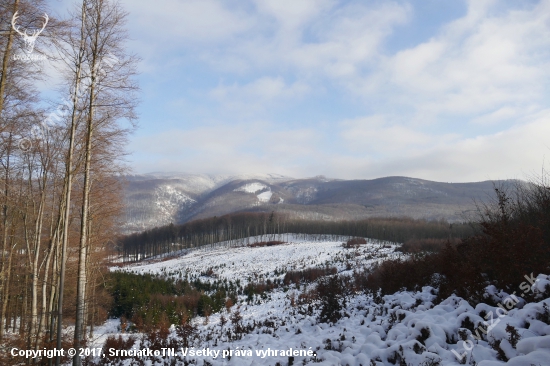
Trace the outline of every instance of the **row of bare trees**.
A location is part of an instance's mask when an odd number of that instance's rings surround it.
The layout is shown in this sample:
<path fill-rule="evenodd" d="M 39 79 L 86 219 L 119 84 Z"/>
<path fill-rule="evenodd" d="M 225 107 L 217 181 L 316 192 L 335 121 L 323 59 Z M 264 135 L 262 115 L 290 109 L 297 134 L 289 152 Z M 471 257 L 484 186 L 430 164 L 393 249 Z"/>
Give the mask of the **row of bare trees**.
<path fill-rule="evenodd" d="M 443 221 L 431 221 L 406 218 L 373 218 L 349 221 L 307 220 L 297 219 L 285 213 L 239 212 L 222 216 L 195 220 L 179 225 L 172 224 L 121 237 L 118 242 L 117 249 L 123 261 L 134 261 L 175 252 L 184 249 L 209 246 L 221 242 L 226 242 L 230 245 L 244 245 L 249 243 L 248 236 L 264 236 L 260 241 L 285 240 L 277 234 L 296 233 L 307 235 L 316 235 L 319 240 L 341 240 L 341 236 L 365 237 L 399 243 L 404 243 L 412 239 L 438 239 L 444 242 L 453 238 L 465 238 L 475 233 L 475 227 L 468 223 L 450 223 Z"/>
<path fill-rule="evenodd" d="M 88 332 L 93 332 L 93 324 L 102 317 L 102 310 L 97 301 L 101 295 L 102 263 L 111 240 L 119 226 L 117 222 L 121 208 L 119 175 L 125 170 L 122 161 L 127 134 L 134 128 L 137 87 L 134 80 L 137 57 L 126 50 L 125 12 L 116 0 L 77 0 L 67 20 L 43 15 L 50 12 L 43 0 L 0 0 L 0 22 L 3 33 L 0 42 L 1 61 L 0 90 L 0 307 L 0 349 L 18 343 L 23 349 L 60 348 L 72 337 L 75 348 L 84 345 Z M 49 101 L 39 97 L 38 85 L 45 86 L 57 84 L 57 96 Z M 66 326 L 75 324 L 73 330 L 67 338 Z M 40 38 L 28 39 L 43 28 Z M 80 357 L 75 357 L 72 364 L 80 366 Z M 10 364 L 15 364 L 27 360 L 9 360 Z M 29 49 L 29 41 L 36 42 L 36 47 Z M 58 356 L 54 361 L 58 366 L 61 361 Z"/>

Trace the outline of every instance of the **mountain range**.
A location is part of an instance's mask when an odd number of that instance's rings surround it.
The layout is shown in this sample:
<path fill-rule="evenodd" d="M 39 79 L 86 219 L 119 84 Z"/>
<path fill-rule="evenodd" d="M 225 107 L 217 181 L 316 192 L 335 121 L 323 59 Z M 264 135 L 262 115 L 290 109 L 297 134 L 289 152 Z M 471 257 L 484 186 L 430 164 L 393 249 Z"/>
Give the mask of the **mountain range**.
<path fill-rule="evenodd" d="M 372 217 L 408 217 L 432 220 L 465 221 L 476 209 L 476 202 L 481 202 L 492 196 L 495 183 L 500 182 L 489 181 L 466 183 L 444 183 L 406 177 L 387 177 L 369 180 L 352 180 L 330 179 L 323 176 L 299 179 L 274 174 L 233 176 L 175 173 L 150 173 L 152 174 L 126 176 L 127 183 L 125 193 L 126 212 L 124 231 L 130 233 L 172 223 L 177 224 L 197 219 L 245 211 L 283 212 L 297 218 L 328 220 L 351 220 Z"/>

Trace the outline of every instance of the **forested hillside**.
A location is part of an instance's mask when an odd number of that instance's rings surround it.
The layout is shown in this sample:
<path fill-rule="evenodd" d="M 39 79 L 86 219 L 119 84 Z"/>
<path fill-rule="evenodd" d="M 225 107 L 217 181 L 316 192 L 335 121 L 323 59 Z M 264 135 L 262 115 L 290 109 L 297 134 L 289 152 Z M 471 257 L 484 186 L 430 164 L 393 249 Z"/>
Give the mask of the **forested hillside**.
<path fill-rule="evenodd" d="M 493 196 L 493 185 L 500 183 L 490 181 L 471 183 L 443 183 L 404 177 L 389 177 L 370 180 L 342 180 L 319 177 L 304 179 L 296 179 L 274 175 L 258 176 L 210 176 L 175 173 L 168 175 L 146 175 L 129 177 L 126 185 L 125 196 L 126 209 L 125 228 L 126 233 L 137 232 L 172 223 L 179 224 L 198 219 L 224 215 L 236 212 L 278 212 L 294 219 L 313 220 L 353 221 L 376 217 L 400 217 L 405 216 L 417 219 L 438 220 L 461 222 L 468 220 L 476 208 L 474 202 L 482 202 Z"/>

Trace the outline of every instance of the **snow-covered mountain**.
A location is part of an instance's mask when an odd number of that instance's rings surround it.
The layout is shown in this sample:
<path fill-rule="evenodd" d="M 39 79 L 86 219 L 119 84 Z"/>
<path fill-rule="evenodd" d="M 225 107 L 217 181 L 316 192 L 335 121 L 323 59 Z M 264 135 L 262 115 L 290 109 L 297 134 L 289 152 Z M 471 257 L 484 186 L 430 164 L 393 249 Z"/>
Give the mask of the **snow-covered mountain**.
<path fill-rule="evenodd" d="M 158 365 L 310 365 L 391 366 L 398 365 L 425 366 L 462 365 L 495 366 L 505 364 L 519 366 L 545 366 L 550 361 L 550 300 L 540 297 L 540 301 L 527 304 L 522 298 L 520 289 L 511 295 L 492 287 L 486 288 L 487 302 L 473 305 L 454 295 L 436 304 L 437 288 L 427 286 L 416 292 L 403 291 L 381 297 L 366 294 L 359 291 L 348 295 L 339 320 L 332 322 L 319 321 L 319 309 L 305 298 L 314 283 L 290 284 L 276 287 L 265 296 L 255 295 L 251 298 L 241 295 L 236 304 L 206 318 L 198 317 L 192 321 L 198 332 L 189 346 L 175 348 L 175 354 L 157 358 L 146 356 L 136 357 L 142 362 Z M 341 242 L 347 238 L 284 234 L 279 236 L 249 238 L 240 244 L 269 240 L 281 240 L 287 243 L 268 247 L 235 246 L 235 243 L 221 243 L 217 246 L 193 251 L 176 258 L 163 261 L 151 261 L 137 265 L 114 269 L 136 273 L 153 273 L 166 277 L 216 283 L 234 283 L 237 279 L 242 287 L 251 282 L 281 283 L 286 272 L 313 267 L 320 268 L 335 267 L 340 275 L 352 276 L 356 270 L 366 269 L 386 259 L 399 257 L 396 244 L 368 240 L 366 244 L 352 249 L 344 248 Z M 108 335 L 119 335 L 118 324 L 114 319 L 96 331 L 98 337 L 90 344 L 100 348 Z M 550 276 L 540 275 L 524 290 L 542 294 L 550 284 Z M 135 335 L 134 350 L 147 349 L 152 346 L 150 340 Z M 166 341 L 181 345 L 182 339 L 173 325 Z M 237 313 L 241 320 L 228 322 Z M 128 340 L 133 335 L 123 334 Z"/>
<path fill-rule="evenodd" d="M 189 219 L 189 211 L 194 207 L 201 206 L 202 200 L 211 192 L 235 180 L 260 180 L 269 184 L 273 184 L 292 179 L 288 177 L 273 174 L 257 175 L 213 175 L 158 172 L 144 175 L 135 175 L 126 177 L 127 182 L 125 194 L 125 205 L 126 209 L 125 226 L 125 232 L 133 232 L 173 223 L 180 223 Z M 264 201 L 267 194 L 263 194 Z"/>
<path fill-rule="evenodd" d="M 277 211 L 307 219 L 322 218 L 327 220 L 356 219 L 378 216 L 407 216 L 415 218 L 458 220 L 463 220 L 465 215 L 475 209 L 474 200 L 481 201 L 493 194 L 493 181 L 470 183 L 443 183 L 404 177 L 389 177 L 371 180 L 340 180 L 321 177 L 298 179 L 275 175 L 220 176 L 168 173 L 154 173 L 146 175 L 128 177 L 126 194 L 126 231 L 137 231 L 171 223 L 182 223 L 193 219 L 217 216 L 240 211 Z"/>

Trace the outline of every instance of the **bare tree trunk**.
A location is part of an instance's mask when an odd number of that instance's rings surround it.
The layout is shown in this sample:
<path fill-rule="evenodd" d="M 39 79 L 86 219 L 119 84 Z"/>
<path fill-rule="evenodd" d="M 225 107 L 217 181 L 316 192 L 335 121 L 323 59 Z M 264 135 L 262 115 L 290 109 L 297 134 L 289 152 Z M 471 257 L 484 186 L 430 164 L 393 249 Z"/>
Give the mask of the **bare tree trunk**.
<path fill-rule="evenodd" d="M 47 316 L 51 313 L 53 305 L 52 300 L 56 291 L 52 285 L 49 300 L 48 302 L 48 284 L 53 283 L 55 263 L 50 265 L 52 257 L 55 257 L 59 241 L 58 239 L 59 231 L 61 227 L 62 219 L 61 213 L 63 208 L 59 207 L 57 219 L 55 221 L 53 214 L 50 223 L 50 246 L 44 262 L 44 277 L 42 283 L 42 306 L 40 319 L 38 329 L 39 334 L 46 332 L 47 326 Z M 56 199 L 55 188 L 56 186 L 54 177 L 54 183 L 53 187 L 51 204 L 52 210 L 55 205 Z M 50 342 L 52 339 L 51 328 L 49 332 Z M 50 266 L 52 270 L 51 279 L 50 281 Z"/>
<path fill-rule="evenodd" d="M 60 276 L 56 276 L 54 281 L 53 277 L 52 280 L 49 306 L 50 319 L 49 330 L 49 341 L 50 345 L 53 344 L 54 339 L 54 335 L 56 327 L 56 317 L 54 311 L 55 304 L 57 303 L 58 296 L 60 285 Z M 60 257 L 60 245 L 59 241 L 56 246 L 56 252 L 54 257 L 54 261 L 52 271 L 60 273 L 59 267 Z M 52 366 L 54 360 L 50 358 L 48 361 L 48 366 Z"/>
<path fill-rule="evenodd" d="M 3 288 L 6 282 L 10 282 L 6 278 L 10 276 L 10 271 L 5 271 L 4 264 L 4 256 L 6 252 L 8 239 L 8 213 L 9 183 L 9 157 L 12 152 L 8 149 L 7 153 L 8 157 L 5 176 L 4 187 L 4 202 L 2 210 L 3 216 L 3 228 L 2 251 L 0 259 L 0 296 L 3 296 Z M 6 91 L 5 90 L 7 82 L 9 62 L 12 48 L 14 34 L 14 30 L 10 26 L 2 64 L 2 72 L 0 76 L 0 118 L 2 118 Z M 3 338 L 4 326 L 4 319 L 5 311 L 3 311 L 0 320 L 0 342 Z M 13 7 L 13 14 L 18 10 L 19 0 L 15 0 Z M 11 145 L 11 135 L 10 137 L 9 145 Z M 5 301 L 4 296 L 1 300 Z"/>
<path fill-rule="evenodd" d="M 52 242 L 46 256 L 45 263 L 44 278 L 42 282 L 41 291 L 42 295 L 41 314 L 40 316 L 37 330 L 38 338 L 40 338 L 43 334 L 45 326 L 45 321 L 47 314 L 47 287 L 49 275 L 50 263 L 53 251 L 54 251 L 54 246 L 53 242 Z M 39 346 L 38 341 L 36 348 L 40 347 Z"/>
<path fill-rule="evenodd" d="M 63 235 L 61 254 L 58 299 L 57 340 L 56 349 L 62 349 L 62 331 L 63 297 L 64 289 L 67 245 L 68 243 L 68 233 L 70 222 L 70 206 L 72 189 L 74 142 L 77 119 L 78 99 L 81 80 L 81 75 L 85 44 L 85 28 L 86 6 L 86 1 L 84 0 L 82 4 L 82 13 L 79 50 L 76 62 L 75 83 L 72 97 L 73 103 L 70 127 L 70 132 L 69 145 L 66 164 L 65 195 L 65 202 L 64 207 L 65 209 Z M 60 356 L 56 356 L 56 366 L 60 366 Z"/>
<path fill-rule="evenodd" d="M 87 279 L 86 272 L 88 241 L 88 231 L 89 209 L 91 169 L 92 145 L 92 140 L 94 129 L 94 119 L 96 88 L 96 78 L 98 59 L 100 51 L 98 45 L 102 11 L 102 0 L 99 0 L 99 4 L 95 4 L 97 8 L 95 21 L 94 38 L 91 52 L 92 58 L 90 65 L 91 77 L 89 94 L 86 137 L 84 176 L 81 226 L 80 235 L 77 289 L 77 300 L 74 339 L 74 346 L 77 350 L 86 334 L 84 328 L 85 296 Z M 77 354 L 73 359 L 73 366 L 81 366 L 81 359 Z"/>
<path fill-rule="evenodd" d="M 24 289 L 24 295 L 22 299 L 21 312 L 19 328 L 19 334 L 21 337 L 25 337 L 26 329 L 26 324 L 28 309 L 28 274 L 25 274 L 25 276 L 23 276 L 23 283 L 22 285 Z"/>
<path fill-rule="evenodd" d="M 93 251 L 92 229 L 93 221 L 93 216 L 90 212 L 89 216 L 90 216 L 88 227 L 88 244 L 86 260 L 86 268 L 87 278 L 94 279 L 93 273 L 94 267 L 91 259 L 91 255 Z M 85 337 L 86 330 L 89 323 L 89 313 L 91 308 L 93 310 L 94 299 L 93 296 L 88 296 L 90 287 L 87 279 L 84 294 L 84 298 L 86 299 L 83 317 L 83 336 Z M 95 280 L 92 284 L 92 290 L 95 285 Z M 92 330 L 90 334 L 94 333 Z"/>
<path fill-rule="evenodd" d="M 12 49 L 13 39 L 15 31 L 10 27 L 8 35 L 8 39 L 5 50 L 3 59 L 2 68 L 2 74 L 0 78 L 0 117 L 2 114 L 4 106 L 5 94 L 5 90 L 7 79 L 8 67 Z M 18 10 L 19 0 L 15 0 L 13 7 L 13 15 Z"/>
<path fill-rule="evenodd" d="M 93 109 L 92 104 L 94 102 L 90 99 L 90 107 L 87 126 L 84 177 L 83 193 L 82 212 L 80 238 L 78 267 L 77 290 L 77 299 L 75 325 L 74 338 L 74 346 L 77 350 L 81 345 L 83 333 L 85 333 L 83 329 L 85 304 L 85 291 L 87 278 L 86 275 L 86 265 L 88 238 L 88 233 L 87 229 L 89 209 L 89 196 L 91 155 L 93 128 L 92 123 Z M 73 365 L 77 366 L 81 366 L 81 359 L 77 354 L 73 359 Z M 94 90 L 93 84 L 89 95 L 92 95 Z"/>
<path fill-rule="evenodd" d="M 1 295 L 3 300 L 2 305 L 1 314 L 3 320 L 6 316 L 8 303 L 7 299 L 9 295 L 9 288 L 11 276 L 7 276 L 6 278 L 6 282 L 5 284 L 3 293 Z M 11 249 L 8 255 L 7 273 L 11 273 L 12 265 L 13 254 L 15 250 L 17 244 L 14 244 L 11 248 Z M 0 327 L 0 333 L 4 331 L 4 327 L 3 325 L 1 329 Z"/>
<path fill-rule="evenodd" d="M 34 198 L 32 199 L 33 205 L 34 220 L 33 231 L 29 237 L 27 243 L 27 249 L 29 260 L 29 266 L 31 270 L 31 315 L 28 338 L 28 345 L 29 349 L 38 347 L 39 343 L 40 335 L 38 328 L 39 319 L 38 318 L 38 304 L 39 272 L 40 272 L 39 263 L 42 231 L 44 212 L 44 207 L 46 203 L 46 197 L 48 174 L 47 168 L 48 164 L 41 161 L 42 171 L 38 183 L 39 200 L 37 210 Z M 31 173 L 35 168 L 29 156 L 28 170 L 29 168 L 28 179 L 29 195 L 33 198 L 34 184 L 34 179 Z M 36 362 L 33 359 L 33 364 Z"/>
<path fill-rule="evenodd" d="M 10 168 L 10 150 L 8 146 L 5 171 L 4 184 L 4 202 L 2 211 L 3 215 L 3 229 L 2 252 L 2 257 L 0 263 L 1 264 L 0 271 L 0 295 L 3 296 L 4 292 L 3 289 L 6 288 L 6 295 L 9 287 L 9 278 L 11 275 L 11 269 L 6 270 L 4 266 L 4 253 L 6 253 L 8 241 L 8 222 L 9 218 L 8 211 L 8 202 L 10 191 L 9 192 Z M 0 320 L 0 342 L 3 338 L 3 324 L 5 312 L 3 311 Z M 9 254 L 11 261 L 11 250 Z M 9 145 L 11 146 L 11 141 L 9 141 Z M 2 297 L 3 300 L 6 298 Z"/>

